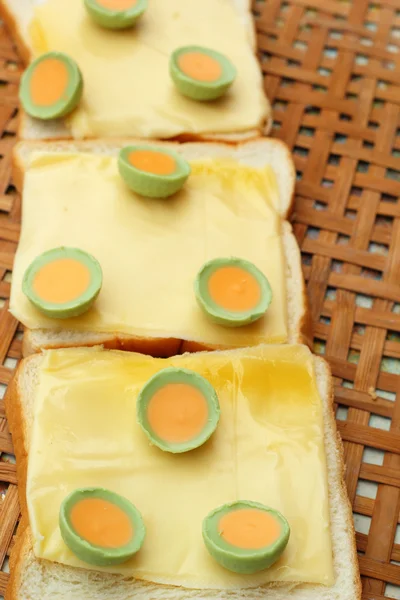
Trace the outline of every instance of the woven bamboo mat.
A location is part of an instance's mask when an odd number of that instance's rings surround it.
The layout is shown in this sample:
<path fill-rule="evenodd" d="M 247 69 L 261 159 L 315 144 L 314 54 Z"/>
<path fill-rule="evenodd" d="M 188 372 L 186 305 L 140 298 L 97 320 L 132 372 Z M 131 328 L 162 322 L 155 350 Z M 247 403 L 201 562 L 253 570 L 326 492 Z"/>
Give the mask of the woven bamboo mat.
<path fill-rule="evenodd" d="M 274 109 L 273 135 L 284 140 L 293 151 L 298 177 L 293 225 L 302 251 L 314 325 L 316 351 L 329 359 L 335 379 L 338 426 L 344 442 L 347 467 L 346 480 L 354 510 L 360 566 L 363 577 L 363 600 L 400 599 L 400 397 L 396 398 L 400 388 L 400 0 L 255 0 L 259 46 L 266 87 Z M 13 257 L 19 234 L 20 200 L 11 182 L 10 153 L 15 142 L 17 89 L 21 68 L 7 32 L 0 27 L 0 282 L 0 388 L 3 395 L 21 351 L 21 329 L 7 310 Z M 3 403 L 0 399 L 0 597 L 7 584 L 8 557 L 19 516 L 15 469 Z"/>

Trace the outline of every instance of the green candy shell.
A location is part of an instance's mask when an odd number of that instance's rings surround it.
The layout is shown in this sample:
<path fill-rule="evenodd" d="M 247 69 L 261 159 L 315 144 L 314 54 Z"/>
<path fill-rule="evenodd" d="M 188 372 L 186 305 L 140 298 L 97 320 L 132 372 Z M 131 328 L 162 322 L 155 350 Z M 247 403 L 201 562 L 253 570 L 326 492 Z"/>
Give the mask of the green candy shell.
<path fill-rule="evenodd" d="M 22 76 L 19 94 L 21 104 L 26 113 L 35 118 L 43 120 L 49 120 L 66 116 L 74 110 L 80 102 L 83 91 L 83 78 L 78 66 L 74 60 L 64 53 L 58 52 L 49 52 L 40 56 L 31 63 Z M 67 88 L 63 97 L 53 104 L 49 106 L 41 106 L 34 103 L 31 97 L 30 88 L 30 84 L 33 73 L 39 63 L 49 58 L 53 58 L 61 61 L 67 66 L 69 77 Z"/>
<path fill-rule="evenodd" d="M 145 538 L 146 532 L 145 526 L 141 515 L 137 508 L 127 499 L 111 491 L 101 488 L 82 488 L 76 490 L 66 497 L 62 503 L 60 508 L 59 519 L 59 525 L 62 537 L 65 543 L 72 552 L 81 560 L 89 564 L 97 566 L 110 566 L 124 563 L 140 550 Z M 69 520 L 69 515 L 71 510 L 76 503 L 87 498 L 99 498 L 103 500 L 111 502 L 119 507 L 127 514 L 133 525 L 133 536 L 131 541 L 124 546 L 116 548 L 106 548 L 94 545 L 82 538 L 78 534 L 73 528 Z"/>
<path fill-rule="evenodd" d="M 104 7 L 95 0 L 83 0 L 87 11 L 94 22 L 104 28 L 116 30 L 125 29 L 133 26 L 146 10 L 148 5 L 148 0 L 138 0 L 135 5 L 128 9 L 122 10 L 114 10 Z"/>
<path fill-rule="evenodd" d="M 191 171 L 189 163 L 177 152 L 165 148 L 141 145 L 136 145 L 132 146 L 127 146 L 121 149 L 118 159 L 118 168 L 121 176 L 129 188 L 136 193 L 148 198 L 166 198 L 176 193 L 182 188 L 189 176 Z M 138 169 L 131 164 L 128 159 L 129 154 L 137 150 L 142 150 L 158 152 L 166 154 L 170 156 L 175 160 L 177 167 L 176 171 L 169 175 L 159 175 L 143 171 Z"/>
<path fill-rule="evenodd" d="M 252 263 L 243 259 L 232 257 L 230 258 L 219 258 L 211 260 L 204 264 L 197 276 L 194 283 L 194 291 L 198 304 L 212 322 L 228 327 L 239 327 L 244 326 L 256 321 L 264 316 L 272 300 L 272 290 L 266 276 Z M 260 301 L 257 306 L 249 310 L 240 312 L 226 310 L 215 302 L 211 297 L 208 288 L 208 280 L 214 271 L 220 268 L 232 266 L 241 268 L 245 270 L 255 277 L 259 284 L 261 289 L 261 296 Z"/>
<path fill-rule="evenodd" d="M 197 373 L 187 369 L 169 367 L 158 372 L 144 385 L 139 394 L 137 400 L 137 420 L 141 427 L 152 443 L 164 451 L 176 454 L 190 451 L 202 445 L 209 439 L 216 429 L 219 421 L 220 413 L 220 408 L 217 393 L 209 381 Z M 147 418 L 147 408 L 150 401 L 153 396 L 157 391 L 169 383 L 183 383 L 195 386 L 204 396 L 208 404 L 209 413 L 209 417 L 207 422 L 201 433 L 191 440 L 184 442 L 174 443 L 161 439 L 152 429 Z"/>
<path fill-rule="evenodd" d="M 48 317 L 61 319 L 79 316 L 87 311 L 94 302 L 100 291 L 102 284 L 102 272 L 101 267 L 97 260 L 90 254 L 77 248 L 59 247 L 45 252 L 37 257 L 30 265 L 25 272 L 22 283 L 22 289 L 24 293 L 36 308 L 42 313 Z M 91 275 L 91 280 L 89 286 L 81 296 L 71 301 L 63 303 L 53 303 L 43 300 L 33 289 L 33 282 L 37 273 L 42 267 L 51 262 L 65 258 L 70 258 L 81 262 L 88 267 Z"/>
<path fill-rule="evenodd" d="M 181 94 L 194 100 L 201 101 L 208 101 L 217 99 L 224 95 L 233 83 L 237 73 L 236 69 L 229 59 L 217 51 L 199 46 L 187 46 L 176 49 L 171 56 L 169 65 L 170 75 L 175 85 Z M 178 64 L 179 57 L 183 54 L 189 52 L 199 52 L 207 55 L 217 60 L 222 67 L 222 74 L 220 78 L 213 82 L 207 82 L 199 81 L 189 76 L 182 72 Z"/>
<path fill-rule="evenodd" d="M 248 501 L 238 501 L 223 505 L 211 511 L 203 521 L 202 532 L 205 545 L 210 554 L 221 566 L 230 571 L 242 574 L 252 574 L 268 568 L 274 564 L 280 557 L 285 549 L 288 543 L 290 535 L 290 528 L 288 523 L 284 516 L 279 512 L 260 503 Z M 218 531 L 218 525 L 220 520 L 224 515 L 233 510 L 244 509 L 252 508 L 268 512 L 281 523 L 281 534 L 277 540 L 272 544 L 263 548 L 255 549 L 242 549 L 227 542 L 222 538 Z"/>

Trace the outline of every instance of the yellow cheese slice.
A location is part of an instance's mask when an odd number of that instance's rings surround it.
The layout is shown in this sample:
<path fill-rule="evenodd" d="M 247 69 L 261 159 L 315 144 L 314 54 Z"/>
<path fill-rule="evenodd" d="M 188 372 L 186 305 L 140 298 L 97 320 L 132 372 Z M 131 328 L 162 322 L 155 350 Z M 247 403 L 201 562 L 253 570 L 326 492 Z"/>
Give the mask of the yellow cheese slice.
<path fill-rule="evenodd" d="M 242 18 L 233 0 L 150 0 L 148 9 L 137 26 L 126 31 L 110 31 L 97 26 L 86 13 L 83 0 L 48 0 L 36 7 L 31 29 L 32 42 L 37 54 L 51 50 L 64 51 L 76 60 L 83 74 L 85 88 L 82 101 L 68 122 L 74 137 L 109 136 L 166 138 L 185 133 L 216 133 L 239 132 L 260 127 L 268 114 L 268 104 L 263 91 L 262 78 L 252 45 L 251 24 Z M 169 57 L 176 48 L 187 45 L 199 45 L 209 47 L 225 54 L 236 65 L 238 76 L 227 96 L 217 102 L 199 103 L 184 97 L 177 91 L 169 76 Z"/>
<path fill-rule="evenodd" d="M 224 588 L 256 586 L 271 581 L 317 582 L 329 585 L 333 583 L 333 573 L 321 400 L 316 388 L 312 355 L 306 347 L 280 345 L 226 352 L 185 355 L 163 360 L 136 354 L 88 349 L 72 349 L 47 352 L 44 357 L 35 394 L 34 420 L 29 457 L 27 495 L 35 553 L 38 557 L 84 568 L 92 568 L 77 559 L 62 541 L 58 525 L 58 510 L 64 497 L 78 487 L 103 486 L 129 498 L 142 513 L 148 531 L 143 548 L 132 560 L 123 565 L 102 569 L 150 581 L 197 588 Z M 218 392 L 221 410 L 220 424 L 210 441 L 198 450 L 178 456 L 163 452 L 151 445 L 136 421 L 136 400 L 139 390 L 149 377 L 168 365 L 193 369 L 208 379 Z M 281 511 L 291 524 L 291 536 L 287 549 L 277 564 L 267 571 L 249 577 L 228 572 L 212 560 L 203 544 L 201 529 L 203 519 L 212 508 L 237 499 L 258 501 Z"/>
<path fill-rule="evenodd" d="M 275 210 L 277 203 L 277 191 L 274 173 L 270 168 L 254 169 L 234 162 L 213 160 L 192 162 L 192 174 L 181 192 L 168 200 L 149 200 L 136 195 L 129 190 L 119 175 L 115 158 L 85 154 L 39 154 L 34 155 L 25 177 L 23 200 L 23 222 L 20 242 L 14 265 L 10 310 L 26 327 L 124 333 L 146 337 L 170 337 L 229 346 L 245 346 L 267 341 L 281 342 L 287 339 L 285 283 L 285 267 L 280 234 L 280 219 Z M 80 317 L 60 321 L 43 316 L 23 294 L 21 286 L 25 270 L 35 257 L 44 251 L 61 245 L 79 247 L 95 256 L 103 269 L 103 287 L 93 309 Z M 193 281 L 204 262 L 219 256 L 237 256 L 254 262 L 269 279 L 274 297 L 265 317 L 252 325 L 237 329 L 228 329 L 211 323 L 197 305 L 193 289 Z"/>

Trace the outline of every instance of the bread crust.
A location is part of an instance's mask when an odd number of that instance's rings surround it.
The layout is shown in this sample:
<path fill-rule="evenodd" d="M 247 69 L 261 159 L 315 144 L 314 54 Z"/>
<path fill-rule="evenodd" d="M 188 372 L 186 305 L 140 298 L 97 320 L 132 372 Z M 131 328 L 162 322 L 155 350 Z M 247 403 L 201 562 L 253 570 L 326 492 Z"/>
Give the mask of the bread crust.
<path fill-rule="evenodd" d="M 354 576 L 352 581 L 355 592 L 354 600 L 362 600 L 362 586 L 359 571 L 357 550 L 356 543 L 356 534 L 354 526 L 352 507 L 349 498 L 344 477 L 346 468 L 345 463 L 344 449 L 341 437 L 336 426 L 336 419 L 334 411 L 334 384 L 330 366 L 326 360 L 319 356 L 314 356 L 315 371 L 318 364 L 324 372 L 326 381 L 328 382 L 328 397 L 327 408 L 324 412 L 325 432 L 328 430 L 335 446 L 336 459 L 338 468 L 338 477 L 337 484 L 341 501 L 346 507 L 346 529 L 350 534 L 353 541 L 351 545 L 351 555 L 352 572 Z"/>
<path fill-rule="evenodd" d="M 22 568 L 24 562 L 22 558 L 25 552 L 28 523 L 28 512 L 26 498 L 26 489 L 28 458 L 28 450 L 26 446 L 27 437 L 26 439 L 23 414 L 23 410 L 21 402 L 22 396 L 19 389 L 19 381 L 28 362 L 22 361 L 17 368 L 11 381 L 8 386 L 4 397 L 6 414 L 13 441 L 14 452 L 17 459 L 16 467 L 17 473 L 19 502 L 22 516 L 17 530 L 16 541 L 10 556 L 10 576 L 8 585 L 6 589 L 5 600 L 13 600 L 18 598 L 18 590 L 20 586 Z M 28 358 L 26 361 L 32 360 Z"/>
<path fill-rule="evenodd" d="M 26 497 L 27 469 L 29 446 L 29 435 L 25 421 L 22 394 L 23 387 L 20 383 L 32 361 L 36 361 L 39 369 L 42 356 L 35 355 L 22 361 L 14 375 L 6 393 L 5 402 L 6 413 L 12 435 L 17 462 L 17 475 L 22 517 L 18 530 L 16 542 L 11 554 L 11 573 L 9 583 L 6 591 L 5 600 L 27 600 L 18 593 L 21 587 L 23 571 L 28 555 L 32 553 Z M 333 406 L 334 397 L 333 390 L 333 384 L 329 364 L 322 358 L 314 356 L 314 367 L 315 375 L 324 410 L 324 427 L 325 447 L 327 455 L 327 439 L 332 443 L 334 450 L 333 457 L 329 462 L 328 468 L 332 471 L 329 481 L 330 496 L 333 486 L 338 490 L 340 501 L 346 509 L 345 523 L 346 531 L 350 533 L 346 540 L 351 543 L 350 552 L 350 562 L 352 566 L 352 589 L 355 593 L 350 597 L 346 595 L 346 600 L 361 600 L 361 582 L 359 576 L 354 527 L 351 508 L 344 480 L 344 453 L 341 439 L 337 431 Z M 169 586 L 159 586 L 166 590 L 179 589 Z M 35 559 L 39 565 L 45 565 L 47 561 Z M 210 597 L 205 589 L 202 600 Z M 315 586 L 322 591 L 326 590 L 325 586 Z M 141 585 L 150 587 L 149 583 L 141 582 Z M 289 600 L 290 594 L 286 593 L 285 600 Z M 331 597 L 336 600 L 340 597 L 336 595 Z M 250 590 L 245 590 L 249 598 Z M 118 576 L 111 576 L 117 581 Z M 214 594 L 213 600 L 217 598 Z"/>

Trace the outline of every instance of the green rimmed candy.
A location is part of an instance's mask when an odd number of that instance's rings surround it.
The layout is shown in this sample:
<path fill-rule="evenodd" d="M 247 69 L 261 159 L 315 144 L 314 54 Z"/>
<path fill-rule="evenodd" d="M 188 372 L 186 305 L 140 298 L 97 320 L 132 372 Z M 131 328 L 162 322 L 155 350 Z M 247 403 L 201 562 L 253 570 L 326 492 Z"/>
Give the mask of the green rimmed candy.
<path fill-rule="evenodd" d="M 227 57 L 217 51 L 207 48 L 199 46 L 187 46 L 179 48 L 172 53 L 170 60 L 170 75 L 180 93 L 192 99 L 199 101 L 205 101 L 214 100 L 224 95 L 235 80 L 237 72 L 235 67 Z"/>
<path fill-rule="evenodd" d="M 238 327 L 246 325 L 260 319 L 266 312 L 272 300 L 272 291 L 267 278 L 253 263 L 242 259 L 232 257 L 230 258 L 216 258 L 203 265 L 196 278 L 194 285 L 196 298 L 201 308 L 212 321 L 218 324 L 229 327 Z"/>
<path fill-rule="evenodd" d="M 220 408 L 217 393 L 209 381 L 197 373 L 186 369 L 169 367 L 160 371 L 147 382 L 140 392 L 137 401 L 137 418 L 138 422 L 152 443 L 158 446 L 161 450 L 173 453 L 181 453 L 190 451 L 204 444 L 214 432 L 218 424 L 220 415 Z"/>
<path fill-rule="evenodd" d="M 45 252 L 37 257 L 26 270 L 23 278 L 22 287 L 23 292 L 39 311 L 49 317 L 62 319 L 81 315 L 89 309 L 99 294 L 102 284 L 102 271 L 99 263 L 92 255 L 80 249 L 65 247 L 59 247 Z"/>
<path fill-rule="evenodd" d="M 117 30 L 132 27 L 147 9 L 148 0 L 83 0 L 87 11 L 94 22 L 104 28 Z"/>
<path fill-rule="evenodd" d="M 172 150 L 148 145 L 133 145 L 122 148 L 119 154 L 118 165 L 120 175 L 131 190 L 145 197 L 158 198 L 166 198 L 176 193 L 182 188 L 190 174 L 191 170 L 189 163 L 178 153 Z"/>
<path fill-rule="evenodd" d="M 233 572 L 244 574 L 252 574 L 268 568 L 276 562 L 282 554 L 288 543 L 290 535 L 290 527 L 284 516 L 279 512 L 260 503 L 248 501 L 239 501 L 226 504 L 210 512 L 204 520 L 202 530 L 204 542 L 209 553 L 221 566 Z"/>
<path fill-rule="evenodd" d="M 74 491 L 62 501 L 59 516 L 59 524 L 62 537 L 69 549 L 81 560 L 89 564 L 99 566 L 108 566 L 121 564 L 125 562 L 138 552 L 143 544 L 146 532 L 144 523 L 141 515 L 137 508 L 127 499 L 111 491 L 101 488 L 82 488 Z"/>
<path fill-rule="evenodd" d="M 83 82 L 82 75 L 76 62 L 66 54 L 59 52 L 49 52 L 40 56 L 32 62 L 22 76 L 19 95 L 21 103 L 25 111 L 32 117 L 43 120 L 48 120 L 63 117 L 72 112 L 79 103 L 83 92 Z"/>

